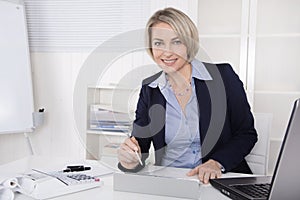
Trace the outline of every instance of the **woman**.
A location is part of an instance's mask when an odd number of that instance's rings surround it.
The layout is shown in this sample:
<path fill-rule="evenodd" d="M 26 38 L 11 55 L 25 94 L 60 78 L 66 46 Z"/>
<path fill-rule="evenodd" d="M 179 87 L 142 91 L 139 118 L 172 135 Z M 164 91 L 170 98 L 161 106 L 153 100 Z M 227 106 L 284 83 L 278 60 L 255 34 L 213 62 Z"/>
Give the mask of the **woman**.
<path fill-rule="evenodd" d="M 254 122 L 242 83 L 229 64 L 215 64 L 203 63 L 195 59 L 199 46 L 198 30 L 189 17 L 179 10 L 172 8 L 168 8 L 158 11 L 149 19 L 146 29 L 146 40 L 149 46 L 148 52 L 163 71 L 144 80 L 139 99 L 136 112 L 136 118 L 133 125 L 132 137 L 125 140 L 118 152 L 119 168 L 124 171 L 136 172 L 143 168 L 145 160 L 148 156 L 151 141 L 155 149 L 155 165 L 182 167 L 193 169 L 187 174 L 190 176 L 198 174 L 199 179 L 204 183 L 208 183 L 209 179 L 220 177 L 222 172 L 229 172 L 252 173 L 244 158 L 250 152 L 257 140 L 257 134 L 254 128 Z M 135 152 L 139 154 L 143 163 L 139 162 Z"/>

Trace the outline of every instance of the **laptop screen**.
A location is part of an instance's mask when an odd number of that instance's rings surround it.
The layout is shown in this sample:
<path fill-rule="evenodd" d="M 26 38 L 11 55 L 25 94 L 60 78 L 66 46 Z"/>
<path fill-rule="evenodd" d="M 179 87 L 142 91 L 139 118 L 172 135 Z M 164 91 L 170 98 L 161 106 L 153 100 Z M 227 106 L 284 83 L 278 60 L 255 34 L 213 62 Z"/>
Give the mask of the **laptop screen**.
<path fill-rule="evenodd" d="M 286 132 L 279 155 L 275 169 L 272 181 L 271 188 L 271 192 L 268 199 L 284 199 L 288 195 L 289 199 L 299 199 L 300 195 L 299 184 L 300 186 L 300 162 L 299 158 L 300 150 L 300 116 L 299 99 L 295 101 L 291 116 L 288 125 Z"/>

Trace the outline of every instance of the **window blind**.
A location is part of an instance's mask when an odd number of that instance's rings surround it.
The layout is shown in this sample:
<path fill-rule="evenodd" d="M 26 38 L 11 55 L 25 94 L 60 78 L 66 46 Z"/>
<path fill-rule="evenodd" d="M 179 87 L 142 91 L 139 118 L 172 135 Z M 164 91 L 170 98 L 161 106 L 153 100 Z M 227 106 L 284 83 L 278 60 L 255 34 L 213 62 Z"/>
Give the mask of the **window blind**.
<path fill-rule="evenodd" d="M 150 1 L 132 0 L 127 0 L 125 1 L 119 0 L 37 0 L 24 0 L 25 5 L 28 30 L 28 34 L 30 47 L 30 51 L 70 51 L 95 48 L 103 42 L 116 35 L 124 32 L 140 28 L 144 28 L 147 21 L 150 15 Z"/>

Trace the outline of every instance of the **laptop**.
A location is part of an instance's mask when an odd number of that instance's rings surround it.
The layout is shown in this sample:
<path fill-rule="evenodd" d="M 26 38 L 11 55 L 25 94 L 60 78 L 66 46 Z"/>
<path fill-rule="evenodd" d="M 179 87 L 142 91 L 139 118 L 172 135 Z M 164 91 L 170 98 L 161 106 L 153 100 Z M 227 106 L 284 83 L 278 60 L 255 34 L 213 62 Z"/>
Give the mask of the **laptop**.
<path fill-rule="evenodd" d="M 244 177 L 238 178 L 227 178 L 211 179 L 210 181 L 211 185 L 227 196 L 232 199 L 258 200 L 267 199 L 272 200 L 295 199 L 300 199 L 300 162 L 299 158 L 300 146 L 300 112 L 299 103 L 300 99 L 297 99 L 294 104 L 287 128 L 280 151 L 273 176 Z"/>

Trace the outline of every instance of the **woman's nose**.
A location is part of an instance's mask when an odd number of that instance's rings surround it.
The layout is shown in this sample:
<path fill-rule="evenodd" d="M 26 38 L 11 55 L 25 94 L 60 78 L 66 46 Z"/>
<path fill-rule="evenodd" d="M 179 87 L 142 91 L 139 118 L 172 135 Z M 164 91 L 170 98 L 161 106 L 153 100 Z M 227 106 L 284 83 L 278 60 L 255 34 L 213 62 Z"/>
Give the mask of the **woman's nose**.
<path fill-rule="evenodd" d="M 173 53 L 172 52 L 168 50 L 164 50 L 163 55 L 168 57 L 172 56 Z"/>
<path fill-rule="evenodd" d="M 173 54 L 173 52 L 171 46 L 172 45 L 166 45 L 164 49 L 163 50 L 164 55 L 169 56 Z"/>

